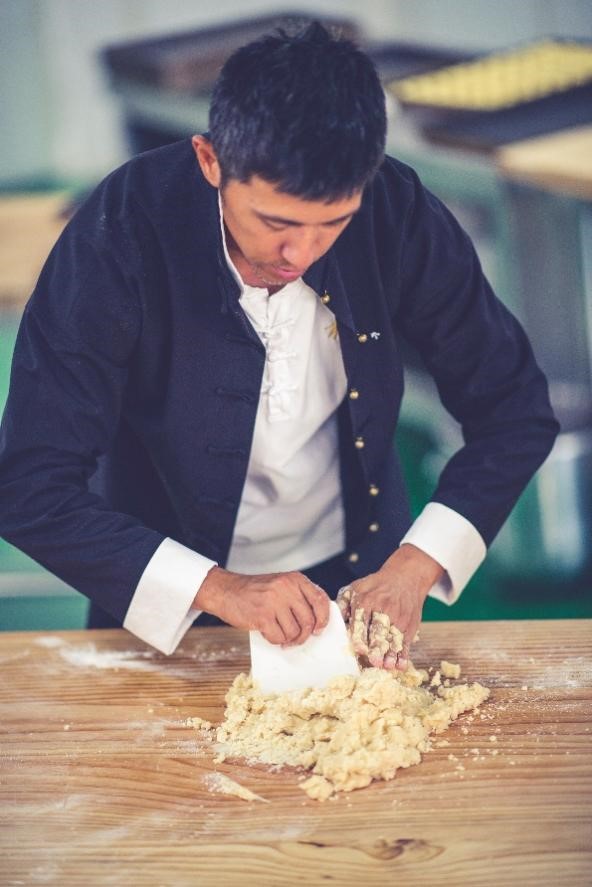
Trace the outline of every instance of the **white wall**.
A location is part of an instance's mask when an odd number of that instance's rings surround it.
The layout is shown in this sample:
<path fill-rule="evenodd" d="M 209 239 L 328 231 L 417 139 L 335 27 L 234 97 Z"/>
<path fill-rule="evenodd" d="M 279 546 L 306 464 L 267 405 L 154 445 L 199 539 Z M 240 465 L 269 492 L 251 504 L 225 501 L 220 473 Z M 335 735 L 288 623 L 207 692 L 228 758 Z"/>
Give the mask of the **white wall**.
<path fill-rule="evenodd" d="M 591 0 L 371 0 L 251 0 L 122 0 L 0 0 L 0 99 L 2 122 L 0 129 L 0 182 L 25 178 L 49 171 L 66 178 L 95 179 L 119 163 L 127 153 L 122 139 L 118 106 L 98 61 L 98 49 L 110 43 L 198 27 L 253 14 L 299 10 L 357 19 L 369 37 L 401 40 L 477 50 L 507 45 L 548 34 L 592 36 Z"/>
<path fill-rule="evenodd" d="M 49 67 L 41 37 L 42 21 L 38 4 L 22 0 L 0 0 L 0 181 L 13 177 L 40 173 L 51 166 L 53 158 L 47 159 L 46 155 L 49 121 L 45 77 Z"/>
<path fill-rule="evenodd" d="M 592 38 L 592 0 L 500 0 L 383 0 L 384 36 L 414 42 L 423 42 L 431 45 L 476 51 L 496 49 L 550 35 L 561 37 L 575 36 Z"/>

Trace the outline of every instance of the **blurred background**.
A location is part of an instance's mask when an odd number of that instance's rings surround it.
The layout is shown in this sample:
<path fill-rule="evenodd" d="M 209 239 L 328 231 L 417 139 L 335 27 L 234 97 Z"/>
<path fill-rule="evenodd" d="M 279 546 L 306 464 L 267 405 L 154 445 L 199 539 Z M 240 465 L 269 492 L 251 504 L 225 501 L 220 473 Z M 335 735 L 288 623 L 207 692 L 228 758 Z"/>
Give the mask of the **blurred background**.
<path fill-rule="evenodd" d="M 387 94 L 389 113 L 388 152 L 414 166 L 427 186 L 450 207 L 473 238 L 484 267 L 499 296 L 523 321 L 548 380 L 562 431 L 550 457 L 524 493 L 482 567 L 453 609 L 428 600 L 426 619 L 550 618 L 592 616 L 592 3 L 588 0 L 413 0 L 319 0 L 315 3 L 175 0 L 0 0 L 0 411 L 8 393 L 10 361 L 19 318 L 45 257 L 76 205 L 103 176 L 133 154 L 206 129 L 209 90 L 224 60 L 236 47 L 279 24 L 290 27 L 307 18 L 321 18 L 358 41 L 374 58 Z M 430 496 L 442 464 L 461 442 L 457 426 L 442 409 L 417 356 L 409 349 L 406 359 L 406 398 L 398 439 L 415 514 Z M 78 628 L 84 625 L 87 600 L 0 540 L 0 630 Z"/>

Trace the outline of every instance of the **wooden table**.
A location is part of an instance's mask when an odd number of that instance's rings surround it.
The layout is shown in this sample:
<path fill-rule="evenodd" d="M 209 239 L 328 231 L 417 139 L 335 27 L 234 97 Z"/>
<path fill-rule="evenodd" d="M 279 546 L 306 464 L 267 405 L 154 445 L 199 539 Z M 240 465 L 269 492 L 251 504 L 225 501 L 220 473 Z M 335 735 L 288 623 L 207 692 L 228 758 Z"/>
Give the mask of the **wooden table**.
<path fill-rule="evenodd" d="M 192 629 L 175 655 L 164 658 L 122 631 L 0 634 L 0 728 L 0 883 L 79 885 L 251 885 L 281 887 L 298 883 L 352 885 L 496 885 L 590 885 L 592 881 L 592 624 L 591 620 L 424 624 L 414 657 L 417 665 L 437 664 L 442 657 L 460 663 L 467 678 L 480 680 L 492 689 L 492 698 L 471 722 L 463 715 L 443 736 L 449 743 L 428 753 L 420 765 L 398 773 L 397 778 L 322 804 L 311 800 L 298 788 L 297 773 L 235 763 L 214 764 L 211 746 L 185 720 L 196 715 L 218 722 L 223 714 L 223 695 L 236 674 L 249 666 L 245 634 L 231 629 Z M 207 775 L 215 770 L 226 774 L 271 802 L 248 802 L 207 790 Z"/>
<path fill-rule="evenodd" d="M 581 126 L 506 145 L 495 152 L 495 160 L 498 170 L 502 176 L 531 184 L 550 191 L 588 201 L 592 200 L 592 126 Z"/>
<path fill-rule="evenodd" d="M 62 214 L 68 203 L 68 196 L 65 191 L 45 194 L 18 194 L 0 197 L 0 307 L 5 306 L 22 308 L 34 288 L 40 271 L 53 245 L 66 224 L 66 217 Z"/>

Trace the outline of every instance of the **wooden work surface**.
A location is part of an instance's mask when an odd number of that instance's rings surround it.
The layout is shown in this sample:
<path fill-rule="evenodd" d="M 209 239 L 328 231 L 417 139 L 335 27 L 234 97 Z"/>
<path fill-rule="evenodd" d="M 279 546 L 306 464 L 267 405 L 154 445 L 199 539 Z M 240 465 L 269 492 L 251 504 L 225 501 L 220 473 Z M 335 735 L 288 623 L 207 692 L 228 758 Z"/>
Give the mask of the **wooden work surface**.
<path fill-rule="evenodd" d="M 66 219 L 63 213 L 69 199 L 65 192 L 45 194 L 18 194 L 0 197 L 0 306 L 22 307 L 34 288 L 40 271 L 52 247 L 66 224 Z"/>
<path fill-rule="evenodd" d="M 498 170 L 505 177 L 528 183 L 561 194 L 588 201 L 592 200 L 592 126 L 582 126 L 510 144 L 495 151 L 495 159 Z"/>
<path fill-rule="evenodd" d="M 444 658 L 461 664 L 465 676 L 491 687 L 493 696 L 471 723 L 465 714 L 442 735 L 450 744 L 430 751 L 419 766 L 400 771 L 395 779 L 322 803 L 312 801 L 298 788 L 298 773 L 234 763 L 214 764 L 211 746 L 184 721 L 193 715 L 220 722 L 224 695 L 235 674 L 249 668 L 246 634 L 226 628 L 192 629 L 174 656 L 163 657 L 122 631 L 0 634 L 0 728 L 0 883 L 79 885 L 251 885 L 281 887 L 298 883 L 352 885 L 544 885 L 590 885 L 592 881 L 592 624 L 591 620 L 424 624 L 413 655 L 417 666 L 438 663 Z M 216 768 L 271 802 L 249 802 L 209 791 L 204 778 Z"/>

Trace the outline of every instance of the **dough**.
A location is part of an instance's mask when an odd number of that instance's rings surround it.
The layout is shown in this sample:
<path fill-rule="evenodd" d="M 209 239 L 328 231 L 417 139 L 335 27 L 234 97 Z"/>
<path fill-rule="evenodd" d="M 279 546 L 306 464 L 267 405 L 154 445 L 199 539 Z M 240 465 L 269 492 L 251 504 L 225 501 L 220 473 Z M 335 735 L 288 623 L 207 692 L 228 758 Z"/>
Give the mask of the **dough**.
<path fill-rule="evenodd" d="M 445 678 L 458 679 L 460 676 L 461 670 L 459 665 L 451 663 L 445 660 L 442 660 L 440 666 L 440 670 L 442 674 Z"/>
<path fill-rule="evenodd" d="M 203 730 L 204 731 L 208 731 L 212 728 L 212 724 L 208 721 L 199 717 L 189 717 L 184 721 L 185 726 L 188 726 Z"/>
<path fill-rule="evenodd" d="M 415 669 L 411 664 L 406 672 L 393 672 L 377 668 L 365 668 L 359 677 L 343 676 L 335 679 L 324 689 L 315 688 L 265 696 L 255 689 L 250 676 L 243 673 L 236 677 L 226 696 L 225 720 L 217 731 L 218 762 L 230 757 L 246 758 L 249 762 L 293 766 L 312 771 L 312 775 L 299 785 L 312 799 L 325 800 L 336 792 L 346 792 L 369 785 L 375 779 L 391 780 L 399 768 L 420 763 L 422 753 L 429 750 L 429 733 L 440 733 L 463 712 L 475 708 L 488 698 L 490 690 L 477 683 L 438 688 L 435 693 L 420 686 L 428 680 L 427 671 Z"/>

